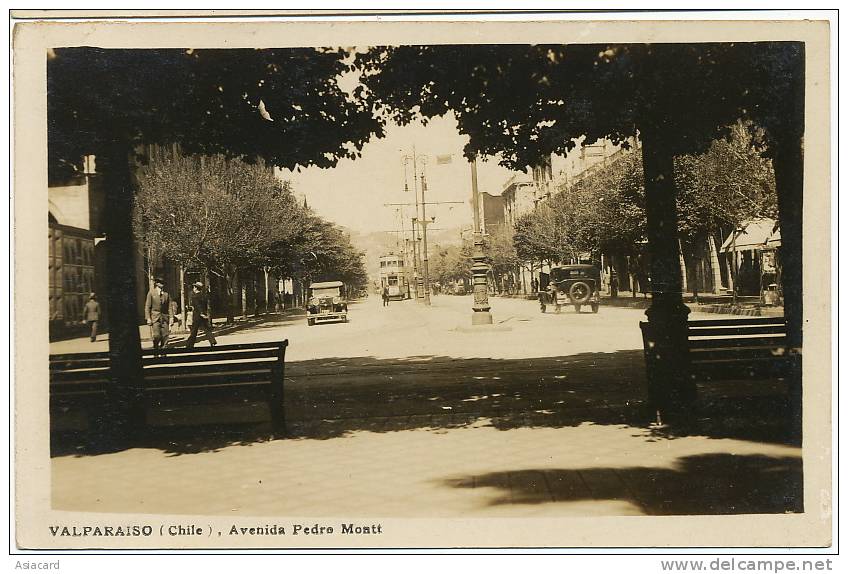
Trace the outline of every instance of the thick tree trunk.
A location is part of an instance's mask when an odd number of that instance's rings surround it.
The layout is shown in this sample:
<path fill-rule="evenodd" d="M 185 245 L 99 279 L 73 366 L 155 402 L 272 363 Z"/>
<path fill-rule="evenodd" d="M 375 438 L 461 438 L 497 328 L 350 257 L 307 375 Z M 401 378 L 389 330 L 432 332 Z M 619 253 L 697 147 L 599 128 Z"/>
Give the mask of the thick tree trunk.
<path fill-rule="evenodd" d="M 676 201 L 677 191 L 674 180 L 673 153 L 665 144 L 661 129 L 644 129 L 643 134 L 643 165 L 645 181 L 648 246 L 651 259 L 651 304 L 646 313 L 649 320 L 646 356 L 650 404 L 665 421 L 686 420 L 695 400 L 695 386 L 689 375 L 687 320 L 689 310 L 683 303 L 679 244 L 677 228 L 678 218 Z"/>
<path fill-rule="evenodd" d="M 793 361 L 789 379 L 791 432 L 796 439 L 801 439 L 803 405 L 801 371 L 802 366 L 803 296 L 803 153 L 801 137 L 783 141 L 773 159 L 778 200 L 781 241 L 780 255 L 781 261 L 784 304 L 784 313 L 787 324 L 787 341 Z"/>
<path fill-rule="evenodd" d="M 144 413 L 142 389 L 142 364 L 136 284 L 136 259 L 137 253 L 133 230 L 133 209 L 134 199 L 132 147 L 115 141 L 107 153 L 98 158 L 104 180 L 105 196 L 105 210 L 108 216 L 104 218 L 107 250 L 106 265 L 108 277 L 106 299 L 109 318 L 109 352 L 112 395 L 109 399 L 109 406 L 105 421 L 114 431 L 101 438 L 117 446 L 130 439 L 141 429 L 144 423 Z"/>

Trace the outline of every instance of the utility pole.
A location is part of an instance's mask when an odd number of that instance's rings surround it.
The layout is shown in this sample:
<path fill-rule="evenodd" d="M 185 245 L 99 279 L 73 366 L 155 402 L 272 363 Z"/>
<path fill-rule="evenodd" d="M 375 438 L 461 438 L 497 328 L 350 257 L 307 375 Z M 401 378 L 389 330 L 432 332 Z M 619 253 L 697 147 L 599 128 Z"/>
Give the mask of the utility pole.
<path fill-rule="evenodd" d="M 485 262 L 485 255 L 483 251 L 483 239 L 481 231 L 481 224 L 479 210 L 479 193 L 478 189 L 476 157 L 471 159 L 471 172 L 473 215 L 474 229 L 473 227 L 474 247 L 472 258 L 473 292 L 474 300 L 472 308 L 472 325 L 484 325 L 493 323 L 488 300 L 487 274 L 490 266 Z"/>
<path fill-rule="evenodd" d="M 424 288 L 424 304 L 428 306 L 431 304 L 430 297 L 428 258 L 427 225 L 432 221 L 428 221 L 426 217 L 426 207 L 425 194 L 427 187 L 425 172 L 426 168 L 426 161 L 422 158 L 424 169 L 421 175 L 421 202 L 422 218 L 420 222 L 422 226 L 423 244 L 423 262 Z"/>

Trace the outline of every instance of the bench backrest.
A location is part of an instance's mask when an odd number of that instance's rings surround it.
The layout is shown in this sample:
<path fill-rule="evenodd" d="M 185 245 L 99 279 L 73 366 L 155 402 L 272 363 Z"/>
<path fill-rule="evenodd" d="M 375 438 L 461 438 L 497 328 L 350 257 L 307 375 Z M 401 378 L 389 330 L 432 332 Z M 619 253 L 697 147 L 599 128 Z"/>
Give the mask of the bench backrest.
<path fill-rule="evenodd" d="M 698 372 L 710 379 L 779 378 L 784 376 L 790 360 L 786 342 L 786 323 L 784 317 L 757 317 L 753 318 L 704 320 L 690 321 L 688 327 L 689 358 L 694 372 Z"/>
<path fill-rule="evenodd" d="M 288 340 L 279 342 L 223 345 L 190 349 L 184 348 L 169 348 L 165 357 L 154 357 L 152 348 L 141 351 L 145 389 L 167 388 L 244 383 L 269 380 L 269 373 L 277 367 L 282 371 Z M 106 392 L 110 378 L 108 352 L 50 355 L 50 384 L 51 394 L 90 394 Z"/>
<path fill-rule="evenodd" d="M 728 352 L 745 350 L 750 351 L 763 350 L 775 355 L 775 350 L 786 349 L 786 323 L 784 317 L 755 317 L 757 318 L 704 320 L 688 321 L 688 338 L 690 351 L 706 352 L 710 350 L 716 351 L 721 350 Z"/>

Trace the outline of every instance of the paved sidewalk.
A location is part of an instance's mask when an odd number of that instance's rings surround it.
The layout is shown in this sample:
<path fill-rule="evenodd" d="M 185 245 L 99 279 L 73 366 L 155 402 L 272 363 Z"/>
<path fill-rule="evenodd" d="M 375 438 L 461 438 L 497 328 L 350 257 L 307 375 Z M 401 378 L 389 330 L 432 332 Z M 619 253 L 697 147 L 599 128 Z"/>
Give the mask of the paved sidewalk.
<path fill-rule="evenodd" d="M 779 513 L 801 510 L 801 462 L 799 449 L 784 445 L 698 436 L 666 437 L 626 425 L 598 425 L 588 422 L 571 427 L 497 429 L 489 420 L 479 419 L 466 426 L 451 428 L 440 420 L 428 416 L 417 429 L 396 431 L 355 431 L 333 439 L 307 438 L 268 440 L 232 436 L 233 443 L 181 454 L 148 447 L 95 456 L 59 456 L 52 461 L 53 508 L 64 510 L 166 514 L 209 514 L 223 516 L 476 517 L 599 516 L 696 514 Z"/>

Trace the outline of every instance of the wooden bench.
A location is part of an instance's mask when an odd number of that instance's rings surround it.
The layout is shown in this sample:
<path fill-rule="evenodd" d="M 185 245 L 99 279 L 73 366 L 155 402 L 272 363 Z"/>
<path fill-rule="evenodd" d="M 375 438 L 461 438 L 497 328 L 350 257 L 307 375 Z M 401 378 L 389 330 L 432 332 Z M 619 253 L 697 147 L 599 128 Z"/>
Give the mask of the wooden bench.
<path fill-rule="evenodd" d="M 214 347 L 168 348 L 164 357 L 154 357 L 152 349 L 143 350 L 143 390 L 146 408 L 170 405 L 202 404 L 213 402 L 233 403 L 261 400 L 268 403 L 274 428 L 279 431 L 285 431 L 284 398 L 284 377 L 285 351 L 289 341 L 227 345 L 218 345 Z M 87 412 L 90 427 L 96 432 L 104 432 L 99 426 L 115 398 L 115 385 L 110 381 L 109 358 L 108 352 L 50 355 L 50 401 L 51 417 L 73 409 L 83 409 Z"/>
<path fill-rule="evenodd" d="M 696 382 L 723 381 L 748 379 L 763 380 L 781 379 L 787 376 L 792 358 L 786 343 L 787 326 L 784 317 L 746 317 L 688 321 L 687 335 L 690 373 Z M 640 322 L 646 354 L 652 341 L 650 322 Z"/>
<path fill-rule="evenodd" d="M 697 320 L 688 322 L 689 357 L 692 375 L 698 380 L 776 379 L 785 377 L 790 364 L 790 356 L 786 342 L 787 327 L 784 317 L 752 317 L 748 318 Z"/>

